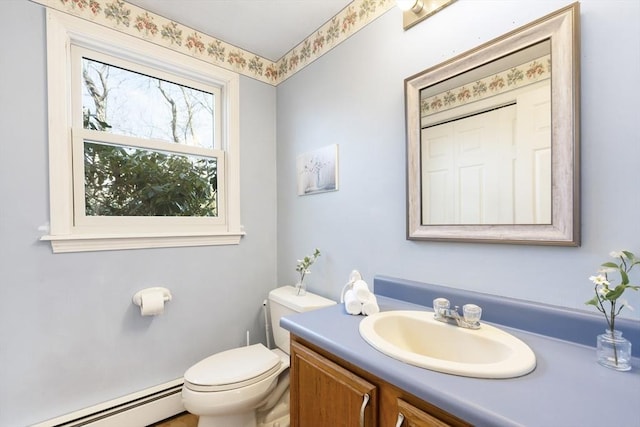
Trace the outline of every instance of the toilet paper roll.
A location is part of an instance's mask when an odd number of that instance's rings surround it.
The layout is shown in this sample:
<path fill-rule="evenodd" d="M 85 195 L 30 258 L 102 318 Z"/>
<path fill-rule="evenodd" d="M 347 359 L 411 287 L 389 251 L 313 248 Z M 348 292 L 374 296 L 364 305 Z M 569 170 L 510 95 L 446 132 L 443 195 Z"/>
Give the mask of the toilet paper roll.
<path fill-rule="evenodd" d="M 140 299 L 141 303 L 140 306 L 141 316 L 151 316 L 163 314 L 164 310 L 165 296 L 162 291 L 150 291 L 148 292 L 144 292 L 140 295 Z"/>
<path fill-rule="evenodd" d="M 367 316 L 370 315 L 378 313 L 380 310 L 378 305 L 376 296 L 375 295 L 371 293 L 368 300 L 362 304 L 362 313 Z"/>
<path fill-rule="evenodd" d="M 363 280 L 357 280 L 353 285 L 352 289 L 355 296 L 360 303 L 365 303 L 369 298 L 371 294 L 368 288 L 367 283 Z"/>
<path fill-rule="evenodd" d="M 356 297 L 353 291 L 350 290 L 345 293 L 344 302 L 345 306 L 345 310 L 348 314 L 355 315 L 360 315 L 362 311 L 362 304 Z"/>

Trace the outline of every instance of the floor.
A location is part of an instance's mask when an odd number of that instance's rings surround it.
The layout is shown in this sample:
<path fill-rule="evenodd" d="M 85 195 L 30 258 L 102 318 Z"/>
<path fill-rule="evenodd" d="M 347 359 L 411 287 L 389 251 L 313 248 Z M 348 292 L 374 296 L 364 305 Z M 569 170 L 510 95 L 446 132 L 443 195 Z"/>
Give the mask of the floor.
<path fill-rule="evenodd" d="M 170 418 L 154 424 L 148 427 L 197 427 L 198 420 L 197 416 L 184 412 L 186 413 L 179 414 L 175 416 Z"/>

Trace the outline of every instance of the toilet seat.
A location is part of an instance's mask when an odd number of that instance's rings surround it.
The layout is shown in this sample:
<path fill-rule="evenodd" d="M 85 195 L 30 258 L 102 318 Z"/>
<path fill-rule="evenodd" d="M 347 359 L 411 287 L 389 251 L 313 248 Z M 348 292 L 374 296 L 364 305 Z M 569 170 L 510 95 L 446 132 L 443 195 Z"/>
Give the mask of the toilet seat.
<path fill-rule="evenodd" d="M 256 344 L 249 346 L 236 348 L 215 354 L 197 363 L 186 371 L 184 378 L 186 387 L 193 391 L 208 392 L 217 392 L 231 390 L 251 385 L 271 376 L 281 369 L 281 357 L 261 344 Z"/>

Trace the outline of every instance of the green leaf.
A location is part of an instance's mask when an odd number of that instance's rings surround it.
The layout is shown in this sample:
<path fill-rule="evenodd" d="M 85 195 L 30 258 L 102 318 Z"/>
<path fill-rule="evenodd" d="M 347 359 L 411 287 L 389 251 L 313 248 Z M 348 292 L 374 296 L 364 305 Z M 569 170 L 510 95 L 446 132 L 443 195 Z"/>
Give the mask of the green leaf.
<path fill-rule="evenodd" d="M 603 267 L 619 269 L 620 268 L 619 265 L 613 262 L 606 262 L 600 265 Z"/>
<path fill-rule="evenodd" d="M 626 286 L 621 284 L 617 286 L 605 296 L 605 299 L 610 301 L 614 301 L 618 299 L 624 292 L 626 288 Z"/>
<path fill-rule="evenodd" d="M 625 285 L 629 283 L 629 279 L 628 275 L 625 271 L 621 270 L 620 271 L 622 284 L 626 284 Z"/>
<path fill-rule="evenodd" d="M 598 307 L 599 307 L 599 301 L 597 297 L 594 297 L 590 300 L 585 302 L 586 305 L 592 305 Z"/>

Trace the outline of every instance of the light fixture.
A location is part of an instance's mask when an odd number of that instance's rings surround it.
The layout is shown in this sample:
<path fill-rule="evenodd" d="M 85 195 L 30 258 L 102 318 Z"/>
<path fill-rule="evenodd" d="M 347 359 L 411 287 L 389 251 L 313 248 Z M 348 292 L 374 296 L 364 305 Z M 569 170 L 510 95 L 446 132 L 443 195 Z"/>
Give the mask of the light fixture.
<path fill-rule="evenodd" d="M 424 7 L 424 3 L 420 0 L 397 0 L 396 3 L 399 8 L 404 12 L 408 11 L 412 11 L 413 13 L 417 13 L 421 11 Z"/>
<path fill-rule="evenodd" d="M 413 26 L 429 17 L 455 1 L 456 0 L 396 0 L 396 4 L 403 12 L 403 26 L 404 30 L 407 30 Z"/>

